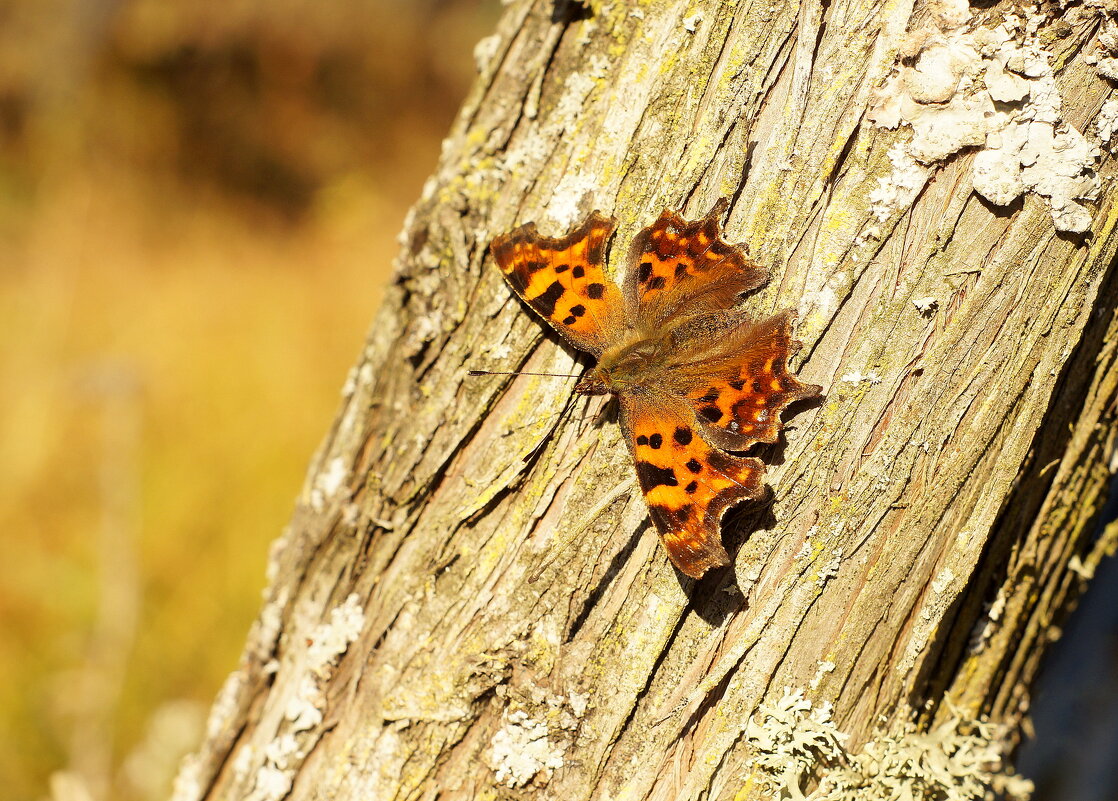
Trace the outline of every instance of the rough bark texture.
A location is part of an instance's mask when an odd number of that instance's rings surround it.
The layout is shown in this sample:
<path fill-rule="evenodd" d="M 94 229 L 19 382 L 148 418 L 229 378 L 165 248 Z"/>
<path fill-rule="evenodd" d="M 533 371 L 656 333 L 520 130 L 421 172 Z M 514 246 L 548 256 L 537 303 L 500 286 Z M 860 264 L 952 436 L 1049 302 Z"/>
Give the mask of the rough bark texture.
<path fill-rule="evenodd" d="M 964 135 L 938 152 L 920 136 L 920 115 L 950 107 L 952 100 L 918 96 L 938 54 L 959 83 L 948 94 L 979 96 L 988 84 L 999 112 L 1034 114 L 1044 76 L 1017 61 L 998 73 L 978 31 L 1004 23 L 1010 8 L 841 0 L 824 5 L 749 2 L 512 3 L 495 34 L 477 47 L 480 77 L 405 228 L 395 281 L 344 392 L 344 406 L 312 467 L 292 523 L 276 543 L 266 604 L 241 663 L 216 703 L 202 748 L 182 769 L 177 798 L 771 798 L 778 791 L 840 798 L 836 769 L 865 780 L 861 798 L 889 797 L 890 782 L 921 781 L 853 765 L 835 767 L 842 755 L 939 749 L 964 759 L 935 780 L 968 798 L 966 781 L 991 782 L 991 764 L 1029 707 L 1027 690 L 1060 618 L 1108 544 L 1091 539 L 1111 469 L 1118 398 L 1116 208 L 1112 196 L 1073 202 L 1086 177 L 1114 175 L 1106 156 L 1068 171 L 1076 192 L 1036 181 L 1042 158 L 1001 159 L 1016 127 L 993 139 Z M 597 208 L 618 217 L 614 255 L 665 207 L 696 217 L 729 196 L 728 236 L 773 272 L 769 285 L 745 301 L 759 313 L 797 307 L 802 378 L 824 386 L 824 402 L 791 418 L 786 442 L 765 451 L 774 501 L 741 507 L 724 521 L 734 567 L 695 583 L 674 572 L 651 530 L 617 426 L 596 419 L 597 400 L 560 414 L 573 382 L 542 378 L 467 378 L 467 369 L 578 371 L 577 355 L 562 346 L 504 286 L 486 251 L 491 237 L 530 219 L 549 235 Z M 1095 121 L 1111 86 L 1092 64 L 1107 23 L 1100 9 L 1073 6 L 1028 20 L 1000 44 L 1039 51 L 1059 92 L 1058 122 L 1098 142 Z M 974 192 L 976 162 L 1005 171 L 992 182 L 1009 185 L 1022 169 L 1027 190 L 986 200 Z M 896 128 L 874 127 L 904 94 Z M 788 745 L 790 733 L 814 732 L 811 744 Z M 965 723 L 986 714 L 1003 729 Z M 951 133 L 939 120 L 922 135 Z"/>

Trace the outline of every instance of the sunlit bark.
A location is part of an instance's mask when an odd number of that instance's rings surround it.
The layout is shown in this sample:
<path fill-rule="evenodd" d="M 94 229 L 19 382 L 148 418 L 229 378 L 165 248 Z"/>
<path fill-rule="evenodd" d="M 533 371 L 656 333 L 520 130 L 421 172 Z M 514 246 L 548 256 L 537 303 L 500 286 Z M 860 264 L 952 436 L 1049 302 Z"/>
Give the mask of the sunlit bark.
<path fill-rule="evenodd" d="M 477 53 L 480 77 L 402 234 L 398 270 L 289 527 L 274 549 L 267 605 L 213 714 L 205 743 L 180 774 L 177 798 L 764 798 L 796 788 L 832 799 L 864 779 L 863 798 L 884 797 L 906 777 L 873 773 L 857 759 L 865 742 L 894 755 L 933 748 L 987 765 L 934 780 L 996 784 L 1052 628 L 1071 604 L 1105 545 L 1089 540 L 1109 475 L 1118 395 L 1114 197 L 1079 200 L 1114 163 L 1084 150 L 1109 87 L 1088 63 L 1103 17 L 1087 7 L 1041 22 L 1038 34 L 1004 28 L 1001 6 L 972 17 L 967 5 L 853 1 L 818 4 L 685 3 L 515 3 Z M 772 504 L 740 506 L 723 527 L 734 566 L 694 582 L 673 571 L 650 528 L 627 450 L 595 401 L 564 408 L 573 382 L 546 378 L 467 378 L 468 368 L 577 373 L 579 360 L 511 295 L 486 254 L 491 237 L 529 220 L 558 235 L 595 208 L 618 217 L 614 266 L 633 235 L 666 207 L 697 218 L 723 196 L 731 200 L 726 232 L 774 277 L 745 303 L 759 313 L 797 308 L 801 377 L 824 387 L 825 400 L 792 416 L 785 443 L 763 450 Z M 798 759 L 788 735 L 813 736 Z M 1071 153 L 1083 166 L 1061 177 Z"/>

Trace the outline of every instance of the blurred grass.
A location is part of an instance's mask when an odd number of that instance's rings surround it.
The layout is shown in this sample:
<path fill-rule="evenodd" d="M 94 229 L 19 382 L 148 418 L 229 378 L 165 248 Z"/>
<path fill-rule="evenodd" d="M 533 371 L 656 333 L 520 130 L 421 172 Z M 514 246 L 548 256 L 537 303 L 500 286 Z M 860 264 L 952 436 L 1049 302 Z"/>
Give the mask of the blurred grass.
<path fill-rule="evenodd" d="M 346 371 L 356 357 L 390 271 L 402 216 L 436 161 L 439 143 L 472 76 L 471 45 L 491 28 L 499 8 L 495 0 L 303 2 L 269 3 L 259 0 L 0 0 L 0 311 L 8 333 L 0 342 L 0 616 L 0 769 L 7 798 L 44 798 L 68 784 L 95 798 L 164 798 L 182 750 L 196 743 L 208 704 L 235 662 L 260 600 L 267 547 L 287 520 L 310 454 L 332 419 Z"/>

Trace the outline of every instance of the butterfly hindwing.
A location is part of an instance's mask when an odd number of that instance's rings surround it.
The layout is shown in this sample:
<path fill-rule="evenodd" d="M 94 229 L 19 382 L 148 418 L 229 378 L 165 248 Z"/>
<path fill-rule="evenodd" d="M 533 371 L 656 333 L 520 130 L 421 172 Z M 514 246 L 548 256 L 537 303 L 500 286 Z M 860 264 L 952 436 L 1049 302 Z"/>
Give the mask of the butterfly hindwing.
<path fill-rule="evenodd" d="M 618 329 L 623 313 L 618 286 L 605 272 L 605 245 L 615 225 L 613 220 L 603 217 L 595 212 L 580 226 L 562 238 L 540 236 L 534 224 L 527 224 L 493 240 L 491 250 L 501 271 L 517 294 L 576 347 L 598 355 Z"/>
<path fill-rule="evenodd" d="M 757 323 L 744 320 L 736 327 L 723 333 L 719 344 L 707 358 L 698 360 L 687 369 L 694 374 L 695 383 L 687 394 L 705 432 L 718 447 L 734 450 L 745 450 L 757 442 L 772 443 L 777 441 L 781 427 L 780 413 L 792 402 L 818 396 L 822 387 L 801 382 L 788 368 L 787 360 L 799 345 L 792 338 L 792 313 L 784 312 Z"/>
<path fill-rule="evenodd" d="M 672 562 L 685 574 L 698 578 L 711 568 L 728 564 L 730 560 L 721 540 L 720 521 L 724 511 L 739 500 L 759 498 L 763 492 L 762 477 L 764 466 L 759 460 L 727 454 L 705 442 L 694 414 L 684 401 L 661 395 L 646 396 L 621 394 L 621 425 L 634 457 L 638 481 L 647 502 L 651 517 Z"/>

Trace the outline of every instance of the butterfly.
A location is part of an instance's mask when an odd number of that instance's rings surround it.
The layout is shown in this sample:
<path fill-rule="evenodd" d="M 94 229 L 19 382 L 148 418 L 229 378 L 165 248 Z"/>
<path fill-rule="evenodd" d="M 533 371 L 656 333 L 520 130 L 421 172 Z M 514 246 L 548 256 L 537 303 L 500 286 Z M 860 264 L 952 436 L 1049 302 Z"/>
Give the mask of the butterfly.
<path fill-rule="evenodd" d="M 698 579 L 710 569 L 731 563 L 720 535 L 721 516 L 730 505 L 763 496 L 763 461 L 740 454 L 757 443 L 776 443 L 782 427 L 780 413 L 792 402 L 819 396 L 820 386 L 803 383 L 789 371 L 787 360 L 801 345 L 792 339 L 793 311 L 755 320 L 737 305 L 741 295 L 766 283 L 769 273 L 722 239 L 719 219 L 727 206 L 722 199 L 705 218 L 691 222 L 668 210 L 633 239 L 620 287 L 606 272 L 606 250 L 617 221 L 594 212 L 569 234 L 556 238 L 541 236 L 532 222 L 493 239 L 490 250 L 511 288 L 573 346 L 597 359 L 574 388 L 584 395 L 612 394 L 619 400 L 619 423 L 635 461 L 637 477 L 652 519 L 672 563 L 685 574 Z"/>

